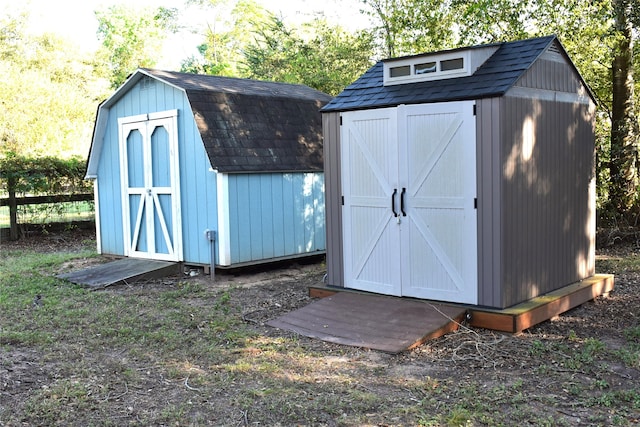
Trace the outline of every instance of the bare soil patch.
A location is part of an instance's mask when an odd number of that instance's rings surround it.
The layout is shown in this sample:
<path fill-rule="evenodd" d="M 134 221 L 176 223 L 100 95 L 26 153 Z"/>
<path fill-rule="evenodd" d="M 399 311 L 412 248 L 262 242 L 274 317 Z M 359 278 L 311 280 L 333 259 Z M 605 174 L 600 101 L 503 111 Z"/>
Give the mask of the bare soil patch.
<path fill-rule="evenodd" d="M 213 347 L 205 354 L 165 346 L 163 351 L 141 350 L 140 343 L 114 348 L 96 345 L 100 338 L 82 338 L 82 330 L 68 333 L 64 341 L 48 348 L 9 340 L 0 343 L 0 426 L 47 424 L 96 425 L 573 425 L 637 425 L 640 421 L 640 271 L 623 261 L 639 256 L 635 243 L 599 249 L 599 272 L 616 274 L 615 291 L 516 335 L 466 327 L 404 354 L 394 355 L 326 343 L 265 326 L 265 322 L 309 303 L 308 286 L 320 283 L 325 272 L 323 262 L 293 262 L 217 273 L 214 282 L 204 275 L 181 275 L 147 282 L 110 287 L 100 292 L 102 298 L 124 296 L 137 300 L 140 324 L 163 326 L 171 316 L 184 315 L 187 320 L 176 321 L 177 333 L 196 337 L 209 333 Z M 88 231 L 43 237 L 3 244 L 3 250 L 70 251 L 82 249 L 94 237 Z M 164 313 L 150 309 L 154 300 L 179 297 L 183 307 L 192 307 L 192 315 L 174 312 L 168 302 Z M 218 325 L 204 314 L 209 310 L 227 314 L 227 323 Z M 101 258 L 64 263 L 61 270 L 80 268 Z M 58 417 L 62 406 L 74 414 L 61 420 L 47 418 L 47 410 Z M 243 329 L 242 336 L 234 337 L 233 328 Z"/>

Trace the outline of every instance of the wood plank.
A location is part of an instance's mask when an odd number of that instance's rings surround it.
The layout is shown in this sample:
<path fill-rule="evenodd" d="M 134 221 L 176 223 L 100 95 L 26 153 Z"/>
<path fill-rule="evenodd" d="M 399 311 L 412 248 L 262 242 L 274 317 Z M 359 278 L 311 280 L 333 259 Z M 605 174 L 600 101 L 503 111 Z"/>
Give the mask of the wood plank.
<path fill-rule="evenodd" d="M 526 302 L 501 310 L 496 310 L 484 308 L 470 308 L 472 319 L 470 323 L 472 326 L 514 333 L 520 332 L 546 320 L 550 319 L 597 297 L 612 291 L 614 286 L 614 276 L 609 274 L 598 274 L 591 277 L 567 286 L 539 297 L 534 298 Z"/>
<path fill-rule="evenodd" d="M 339 292 L 269 322 L 270 326 L 292 331 L 302 335 L 335 343 L 375 349 L 391 353 L 397 353 L 420 345 L 426 341 L 455 330 L 467 310 L 463 307 L 430 303 L 424 301 L 350 292 Z"/>
<path fill-rule="evenodd" d="M 22 205 L 35 205 L 49 203 L 75 202 L 82 201 L 92 201 L 94 198 L 94 193 L 82 194 L 63 194 L 55 195 L 35 196 L 15 197 L 15 205 L 19 206 Z M 0 207 L 5 206 L 10 206 L 11 202 L 11 198 L 0 198 Z"/>
<path fill-rule="evenodd" d="M 70 282 L 87 286 L 91 288 L 103 288 L 118 283 L 123 282 L 132 283 L 139 280 L 163 277 L 179 272 L 179 264 L 170 262 L 142 259 L 125 258 L 77 271 L 61 274 L 56 277 L 70 281 Z"/>
<path fill-rule="evenodd" d="M 310 286 L 309 289 L 309 297 L 314 298 L 324 298 L 335 294 L 340 291 L 331 289 L 324 287 L 314 286 Z"/>

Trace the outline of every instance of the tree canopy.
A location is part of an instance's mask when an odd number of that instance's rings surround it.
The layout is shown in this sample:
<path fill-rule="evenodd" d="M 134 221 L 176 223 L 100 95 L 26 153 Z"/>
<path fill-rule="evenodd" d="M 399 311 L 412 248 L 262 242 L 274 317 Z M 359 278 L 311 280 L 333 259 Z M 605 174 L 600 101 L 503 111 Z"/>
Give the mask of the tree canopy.
<path fill-rule="evenodd" d="M 100 80 L 92 77 L 93 66 L 89 58 L 83 59 L 77 47 L 54 34 L 47 33 L 37 36 L 29 35 L 25 30 L 28 14 L 0 16 L 0 71 L 4 77 L 0 81 L 0 156 L 4 157 L 9 153 L 32 156 L 53 155 L 64 157 L 87 152 L 89 145 L 93 119 L 97 102 L 106 93 Z"/>
<path fill-rule="evenodd" d="M 257 32 L 255 40 L 244 49 L 244 57 L 245 77 L 303 84 L 332 95 L 337 94 L 371 66 L 370 54 L 373 46 L 373 40 L 369 33 L 350 34 L 339 27 L 330 25 L 324 20 L 318 19 L 297 30 L 289 28 L 279 18 L 272 16 L 271 21 Z"/>
<path fill-rule="evenodd" d="M 198 8 L 209 24 L 200 31 L 199 53 L 183 60 L 182 71 L 279 81 L 304 84 L 334 95 L 353 81 L 378 59 L 470 45 L 552 34 L 557 35 L 598 100 L 597 154 L 599 209 L 630 218 L 640 214 L 639 183 L 638 102 L 640 69 L 637 65 L 640 22 L 640 0 L 375 0 L 360 0 L 361 13 L 370 18 L 370 27 L 350 32 L 320 16 L 296 24 L 272 13 L 251 0 L 186 0 L 185 6 Z M 9 153 L 35 155 L 52 154 L 62 156 L 87 153 L 97 105 L 138 67 L 155 67 L 165 42 L 172 33 L 190 25 L 180 20 L 180 9 L 142 8 L 114 5 L 97 11 L 99 51 L 83 57 L 76 46 L 52 34 L 33 35 L 26 30 L 29 18 L 25 8 L 0 14 L 0 69 L 5 77 L 0 82 L 0 157 Z"/>
<path fill-rule="evenodd" d="M 178 13 L 177 9 L 171 9 L 160 7 L 156 9 L 150 8 L 138 8 L 122 5 L 115 5 L 95 12 L 98 23 L 97 35 L 102 44 L 98 53 L 100 60 L 104 61 L 104 65 L 99 69 L 108 71 L 112 89 L 118 88 L 137 67 L 151 67 L 155 66 L 164 41 L 168 33 L 176 30 L 174 23 Z"/>

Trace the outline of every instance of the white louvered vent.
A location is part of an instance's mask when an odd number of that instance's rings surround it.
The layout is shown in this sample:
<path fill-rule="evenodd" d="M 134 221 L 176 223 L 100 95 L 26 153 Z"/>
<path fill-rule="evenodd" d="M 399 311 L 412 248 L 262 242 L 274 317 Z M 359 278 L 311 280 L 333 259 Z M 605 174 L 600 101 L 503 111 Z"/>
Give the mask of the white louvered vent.
<path fill-rule="evenodd" d="M 552 43 L 548 48 L 547 51 L 553 53 L 560 54 L 560 50 L 557 44 L 556 43 Z"/>
<path fill-rule="evenodd" d="M 458 49 L 436 53 L 385 60 L 383 64 L 384 73 L 383 82 L 385 86 L 392 85 L 453 78 L 469 76 L 497 50 L 497 46 L 491 46 L 482 48 L 468 49 Z"/>
<path fill-rule="evenodd" d="M 152 77 L 144 76 L 140 82 L 140 86 L 141 90 L 146 90 L 150 88 L 154 85 L 154 79 L 150 78 Z"/>

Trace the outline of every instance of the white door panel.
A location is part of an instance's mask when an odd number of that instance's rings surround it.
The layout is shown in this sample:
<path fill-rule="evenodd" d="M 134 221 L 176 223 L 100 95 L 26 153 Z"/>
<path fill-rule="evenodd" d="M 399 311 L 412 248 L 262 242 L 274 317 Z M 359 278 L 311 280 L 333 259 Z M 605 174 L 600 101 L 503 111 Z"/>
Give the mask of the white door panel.
<path fill-rule="evenodd" d="M 393 295 L 400 295 L 400 266 L 393 256 L 399 249 L 399 236 L 393 227 L 395 218 L 391 209 L 390 197 L 397 182 L 397 151 L 389 142 L 396 132 L 396 121 L 393 109 L 383 109 L 368 112 L 364 115 L 356 113 L 351 121 L 349 112 L 344 115 L 341 153 L 344 164 L 350 166 L 343 169 L 342 177 L 344 201 L 343 222 L 349 226 L 345 228 L 345 277 L 352 288 Z"/>
<path fill-rule="evenodd" d="M 399 119 L 400 139 L 406 142 L 399 146 L 406 151 L 399 157 L 407 159 L 406 176 L 400 180 L 407 183 L 407 217 L 402 228 L 403 240 L 411 243 L 405 246 L 412 252 L 403 258 L 403 272 L 408 272 L 410 280 L 403 281 L 402 295 L 424 298 L 469 303 L 477 303 L 477 220 L 474 202 L 476 193 L 475 122 L 473 114 L 473 103 L 469 102 L 404 106 L 399 108 Z"/>

